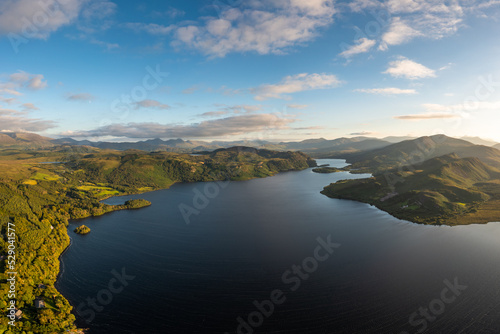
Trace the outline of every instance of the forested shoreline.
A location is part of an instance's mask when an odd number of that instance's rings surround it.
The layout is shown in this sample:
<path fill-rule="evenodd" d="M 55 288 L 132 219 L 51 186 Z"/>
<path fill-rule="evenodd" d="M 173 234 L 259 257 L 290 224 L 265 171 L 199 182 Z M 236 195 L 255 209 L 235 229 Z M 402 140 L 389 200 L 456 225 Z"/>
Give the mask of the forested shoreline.
<path fill-rule="evenodd" d="M 1 261 L 0 286 L 2 296 L 0 307 L 5 311 L 14 299 L 19 318 L 14 321 L 15 326 L 9 325 L 10 318 L 2 317 L 0 321 L 0 333 L 48 333 L 77 332 L 71 304 L 54 287 L 59 271 L 59 257 L 70 244 L 67 228 L 69 220 L 101 215 L 117 210 L 141 208 L 150 204 L 146 201 L 137 200 L 114 206 L 101 203 L 102 199 L 117 195 L 132 194 L 167 188 L 177 182 L 190 182 L 224 180 L 243 180 L 258 177 L 270 176 L 282 171 L 304 169 L 315 165 L 315 161 L 300 152 L 277 152 L 244 148 L 234 148 L 197 156 L 168 153 L 150 153 L 139 151 L 104 151 L 86 148 L 59 147 L 46 150 L 33 151 L 9 150 L 0 151 L 0 215 L 1 231 L 0 246 L 1 254 L 8 254 L 9 244 L 15 244 L 15 264 L 12 268 L 17 272 L 15 280 L 15 298 L 9 298 L 9 266 L 7 257 Z M 9 243 L 9 227 L 14 229 L 14 241 Z M 61 163 L 41 163 L 47 161 Z"/>

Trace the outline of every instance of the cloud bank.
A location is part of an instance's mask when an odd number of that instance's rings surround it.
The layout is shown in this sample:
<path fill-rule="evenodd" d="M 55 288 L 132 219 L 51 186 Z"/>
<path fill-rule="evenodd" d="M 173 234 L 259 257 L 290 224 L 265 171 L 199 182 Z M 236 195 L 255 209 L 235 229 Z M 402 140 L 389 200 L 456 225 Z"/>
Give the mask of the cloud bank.
<path fill-rule="evenodd" d="M 147 123 L 114 124 L 88 131 L 70 132 L 63 133 L 64 136 L 77 137 L 100 137 L 104 136 L 123 137 L 138 139 L 151 138 L 210 138 L 244 134 L 272 129 L 286 129 L 296 119 L 273 114 L 254 114 L 248 115 L 233 116 L 214 120 L 208 120 L 193 124 L 186 125 Z"/>
<path fill-rule="evenodd" d="M 279 84 L 267 84 L 254 88 L 250 89 L 250 92 L 255 95 L 255 100 L 261 101 L 271 99 L 290 99 L 289 94 L 318 89 L 328 89 L 338 87 L 342 82 L 334 75 L 313 73 L 315 74 L 302 73 L 297 75 L 289 76 L 285 77 Z"/>

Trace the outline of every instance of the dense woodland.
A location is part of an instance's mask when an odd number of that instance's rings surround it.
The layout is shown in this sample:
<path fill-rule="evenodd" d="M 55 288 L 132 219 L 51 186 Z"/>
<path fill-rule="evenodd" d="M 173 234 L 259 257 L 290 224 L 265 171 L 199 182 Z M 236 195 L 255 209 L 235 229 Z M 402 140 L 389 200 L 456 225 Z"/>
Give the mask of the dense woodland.
<path fill-rule="evenodd" d="M 67 232 L 68 220 L 101 215 L 112 211 L 126 209 L 136 209 L 152 204 L 143 200 L 133 200 L 118 206 L 105 205 L 99 201 L 110 196 L 143 192 L 168 187 L 177 182 L 187 182 L 225 180 L 242 180 L 273 175 L 281 171 L 304 169 L 315 165 L 315 161 L 300 152 L 276 152 L 238 147 L 195 156 L 162 152 L 148 153 L 141 151 L 104 151 L 94 148 L 65 146 L 33 151 L 9 149 L 0 151 L 0 222 L 1 226 L 0 255 L 8 255 L 8 224 L 14 224 L 15 234 L 16 308 L 22 311 L 21 318 L 15 322 L 15 327 L 8 325 L 9 319 L 3 315 L 0 319 L 0 333 L 49 333 L 76 332 L 71 305 L 54 287 L 59 270 L 59 256 L 69 246 L 70 240 Z M 0 307 L 5 311 L 9 303 L 8 258 L 3 258 L 0 264 L 0 288 L 1 292 Z M 35 299 L 43 299 L 45 307 L 37 309 L 34 305 Z"/>

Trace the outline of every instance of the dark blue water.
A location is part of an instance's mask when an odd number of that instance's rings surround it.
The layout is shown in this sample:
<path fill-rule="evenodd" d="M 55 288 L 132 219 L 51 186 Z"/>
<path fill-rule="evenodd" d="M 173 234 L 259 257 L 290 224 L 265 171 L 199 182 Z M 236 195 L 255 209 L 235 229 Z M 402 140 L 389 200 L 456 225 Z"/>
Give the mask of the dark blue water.
<path fill-rule="evenodd" d="M 100 217 L 72 223 L 69 228 L 72 245 L 62 257 L 62 270 L 57 287 L 79 311 L 75 312 L 79 326 L 90 329 L 89 334 L 112 333 L 394 333 L 499 333 L 500 326 L 500 223 L 459 227 L 428 227 L 401 221 L 367 204 L 327 198 L 319 193 L 324 186 L 341 179 L 363 177 L 346 173 L 316 174 L 310 170 L 283 173 L 270 178 L 224 184 L 209 183 L 177 184 L 167 190 L 107 200 L 111 203 L 120 203 L 129 198 L 146 198 L 153 206 L 138 210 L 116 212 Z M 84 236 L 73 234 L 72 229 L 84 222 L 93 232 Z M 180 205 L 193 207 L 188 224 L 179 210 Z M 206 191 L 212 198 L 192 204 L 196 193 Z M 340 160 L 318 160 L 319 164 L 328 163 L 336 167 L 344 166 Z M 322 246 L 318 239 L 337 244 L 329 249 Z"/>

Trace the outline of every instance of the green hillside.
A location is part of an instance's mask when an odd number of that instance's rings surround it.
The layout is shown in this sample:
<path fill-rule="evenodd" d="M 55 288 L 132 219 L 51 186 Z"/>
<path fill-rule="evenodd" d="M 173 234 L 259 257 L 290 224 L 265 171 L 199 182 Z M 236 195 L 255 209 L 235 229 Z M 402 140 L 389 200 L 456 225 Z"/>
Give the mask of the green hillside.
<path fill-rule="evenodd" d="M 413 171 L 402 171 L 398 169 L 390 169 L 384 172 L 377 172 L 372 178 L 366 179 L 341 181 L 325 187 L 322 193 L 333 198 L 356 200 L 374 205 L 398 218 L 425 224 L 447 224 L 452 225 L 474 223 L 486 223 L 492 221 L 500 221 L 500 205 L 495 211 L 491 208 L 500 201 L 500 170 L 485 164 L 478 158 L 460 158 L 456 153 L 431 159 L 415 166 Z"/>
<path fill-rule="evenodd" d="M 163 152 L 151 153 L 136 150 L 121 152 L 82 146 L 64 146 L 41 150 L 25 150 L 9 149 L 0 151 L 0 227 L 2 235 L 0 239 L 0 255 L 6 255 L 9 247 L 8 228 L 15 228 L 15 235 L 11 242 L 16 246 L 17 298 L 16 305 L 22 312 L 22 318 L 16 322 L 17 326 L 6 332 L 8 319 L 4 316 L 0 318 L 0 333 L 61 333 L 75 329 L 71 305 L 54 287 L 59 270 L 59 256 L 70 243 L 67 232 L 68 220 L 102 215 L 111 211 L 140 208 L 152 204 L 144 200 L 133 200 L 121 205 L 113 206 L 104 204 L 99 201 L 110 196 L 144 192 L 167 187 L 176 182 L 187 182 L 225 180 L 244 180 L 252 178 L 270 176 L 282 171 L 303 169 L 316 165 L 314 160 L 299 152 L 277 152 L 240 147 L 217 151 L 206 155 L 195 156 Z M 0 266 L 0 307 L 5 310 L 9 301 L 8 271 L 13 271 L 3 257 Z M 34 308 L 34 300 L 38 297 L 44 300 L 48 307 L 41 309 Z"/>
<path fill-rule="evenodd" d="M 401 166 L 419 164 L 426 160 L 448 154 L 456 153 L 460 158 L 476 157 L 486 164 L 500 168 L 500 151 L 491 147 L 476 145 L 464 140 L 452 138 L 442 135 L 437 135 L 429 137 L 422 137 L 417 139 L 400 142 L 383 148 L 357 154 L 351 155 L 347 158 L 348 162 L 352 163 L 354 168 L 367 168 L 378 171 Z"/>

